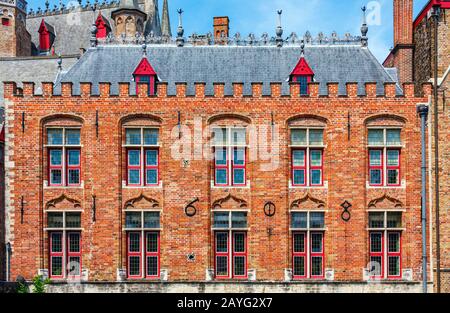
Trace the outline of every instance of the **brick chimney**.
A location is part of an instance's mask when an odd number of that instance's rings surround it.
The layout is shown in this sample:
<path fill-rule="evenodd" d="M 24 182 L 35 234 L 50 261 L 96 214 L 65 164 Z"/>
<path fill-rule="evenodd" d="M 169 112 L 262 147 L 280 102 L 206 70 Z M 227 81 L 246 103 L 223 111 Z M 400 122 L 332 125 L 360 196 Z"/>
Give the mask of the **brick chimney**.
<path fill-rule="evenodd" d="M 220 44 L 222 38 L 228 38 L 229 36 L 229 18 L 226 16 L 222 17 L 214 17 L 213 21 L 215 42 Z M 225 44 L 225 40 L 224 42 L 221 44 Z"/>
<path fill-rule="evenodd" d="M 392 65 L 398 69 L 399 79 L 400 83 L 411 82 L 413 81 L 413 54 L 414 50 L 413 39 L 413 0 L 393 0 L 394 10 L 394 48 L 392 51 Z"/>

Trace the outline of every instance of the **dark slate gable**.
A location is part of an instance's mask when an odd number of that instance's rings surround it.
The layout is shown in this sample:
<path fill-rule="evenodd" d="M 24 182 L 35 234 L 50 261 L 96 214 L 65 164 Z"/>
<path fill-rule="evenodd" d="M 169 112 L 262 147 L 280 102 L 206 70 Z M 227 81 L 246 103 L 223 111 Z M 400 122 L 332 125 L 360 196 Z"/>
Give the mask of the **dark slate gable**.
<path fill-rule="evenodd" d="M 239 82 L 244 83 L 244 94 L 251 94 L 251 82 L 263 82 L 263 95 L 270 95 L 270 82 L 283 82 L 283 94 L 289 94 L 289 76 L 296 65 L 301 55 L 300 47 L 287 46 L 280 48 L 269 46 L 250 47 L 246 46 L 186 46 L 181 48 L 173 46 L 147 46 L 147 57 L 162 82 L 168 82 L 168 95 L 175 95 L 175 82 L 187 82 L 187 95 L 194 95 L 194 82 L 206 82 L 206 95 L 213 95 L 213 82 L 225 83 L 225 95 L 232 95 L 232 82 Z M 384 82 L 393 82 L 393 79 L 367 48 L 359 46 L 306 46 L 305 57 L 315 74 L 315 81 L 320 83 L 320 94 L 327 94 L 327 82 L 338 82 L 340 95 L 346 93 L 346 82 L 358 82 L 360 95 L 365 94 L 364 83 L 369 82 L 378 82 L 378 94 L 384 94 Z M 79 93 L 79 82 L 92 82 L 94 94 L 98 92 L 98 82 L 112 82 L 112 93 L 118 93 L 118 82 L 132 82 L 132 73 L 141 60 L 143 55 L 141 46 L 131 46 L 117 45 L 115 46 L 100 46 L 89 50 L 71 70 L 61 78 L 61 82 L 74 82 L 74 91 Z M 135 90 L 133 85 L 130 90 Z"/>

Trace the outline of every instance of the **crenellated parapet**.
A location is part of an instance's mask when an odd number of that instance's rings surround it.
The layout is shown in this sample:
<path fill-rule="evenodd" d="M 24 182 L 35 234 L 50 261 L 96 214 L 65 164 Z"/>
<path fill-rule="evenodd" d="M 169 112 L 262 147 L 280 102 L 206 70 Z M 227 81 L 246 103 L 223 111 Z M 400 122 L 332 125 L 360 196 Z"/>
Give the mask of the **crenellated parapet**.
<path fill-rule="evenodd" d="M 58 15 L 67 14 L 86 11 L 100 10 L 118 8 L 120 0 L 89 0 L 84 4 L 82 4 L 82 1 L 71 1 L 67 6 L 60 2 L 60 5 L 55 5 L 51 8 L 49 2 L 46 2 L 45 8 L 38 7 L 35 11 L 32 7 L 28 12 L 28 17 L 42 17 Z M 14 0 L 0 0 L 0 2 L 5 1 L 16 1 Z"/>
<path fill-rule="evenodd" d="M 148 90 L 148 84 L 144 83 L 137 83 L 138 91 L 131 86 L 131 82 L 120 82 L 117 87 L 117 92 L 112 92 L 112 84 L 107 82 L 100 82 L 98 85 L 98 92 L 93 92 L 93 84 L 89 82 L 81 82 L 75 92 L 74 84 L 70 82 L 62 82 L 58 88 L 51 82 L 42 82 L 42 88 L 38 91 L 34 82 L 23 82 L 22 87 L 18 87 L 17 82 L 4 82 L 4 92 L 5 98 L 25 97 L 42 97 L 47 98 L 56 97 L 69 98 L 74 97 L 89 98 L 93 97 L 108 98 L 125 98 L 129 97 L 146 98 L 202 98 L 212 97 L 217 98 L 252 98 L 256 99 L 261 98 L 267 99 L 286 98 L 300 98 L 304 99 L 311 98 L 349 98 L 374 99 L 415 98 L 415 83 L 403 83 L 403 94 L 399 95 L 397 92 L 397 84 L 393 82 L 385 83 L 383 87 L 383 94 L 377 93 L 378 87 L 377 83 L 371 82 L 365 83 L 364 88 L 365 92 L 363 96 L 357 92 L 359 84 L 355 82 L 350 82 L 346 83 L 345 94 L 339 93 L 339 83 L 333 82 L 327 83 L 327 94 L 320 94 L 319 89 L 320 84 L 316 82 L 309 83 L 309 95 L 300 95 L 300 83 L 289 83 L 289 95 L 282 94 L 282 82 L 274 82 L 270 83 L 270 94 L 263 94 L 263 83 L 257 82 L 251 83 L 251 94 L 244 94 L 244 83 L 240 82 L 232 83 L 232 95 L 225 94 L 225 83 L 213 83 L 213 94 L 207 95 L 205 91 L 205 83 L 201 82 L 194 83 L 194 93 L 191 95 L 187 94 L 187 83 L 183 82 L 179 82 L 175 83 L 175 94 L 169 94 L 168 89 L 168 83 L 162 82 L 158 83 L 157 90 L 157 95 L 149 95 Z M 421 99 L 431 96 L 432 92 L 432 87 L 431 83 L 425 83 L 422 87 L 422 92 Z M 133 87 L 137 87 L 134 82 Z"/>

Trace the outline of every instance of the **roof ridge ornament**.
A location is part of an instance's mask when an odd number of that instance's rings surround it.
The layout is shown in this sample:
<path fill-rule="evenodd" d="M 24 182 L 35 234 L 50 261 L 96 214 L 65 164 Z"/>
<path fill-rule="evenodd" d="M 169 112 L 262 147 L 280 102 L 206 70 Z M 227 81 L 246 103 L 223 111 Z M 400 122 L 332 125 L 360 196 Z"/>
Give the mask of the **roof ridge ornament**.
<path fill-rule="evenodd" d="M 304 57 L 305 55 L 305 41 L 303 40 L 301 40 L 301 57 Z"/>
<path fill-rule="evenodd" d="M 144 58 L 148 57 L 147 56 L 147 46 L 145 42 L 143 45 L 142 43 L 143 57 Z"/>
<path fill-rule="evenodd" d="M 61 73 L 62 71 L 62 61 L 63 63 L 62 57 L 60 52 L 58 55 L 57 65 L 58 63 L 58 73 Z"/>
<path fill-rule="evenodd" d="M 363 20 L 361 28 L 361 32 L 362 36 L 361 39 L 361 43 L 363 47 L 367 47 L 368 45 L 368 38 L 367 36 L 369 28 L 368 29 L 366 14 L 366 6 L 361 7 L 363 14 Z"/>
<path fill-rule="evenodd" d="M 183 38 L 184 33 L 184 29 L 182 25 L 182 15 L 184 12 L 181 8 L 177 10 L 177 12 L 179 15 L 179 25 L 177 31 L 177 37 L 176 42 L 178 47 L 183 47 L 184 45 L 184 36 Z"/>
<path fill-rule="evenodd" d="M 279 10 L 277 11 L 278 17 L 278 25 L 276 29 L 276 35 L 277 35 L 276 39 L 277 47 L 281 48 L 283 45 L 283 41 L 282 37 L 283 33 L 282 22 L 281 18 L 283 10 Z"/>

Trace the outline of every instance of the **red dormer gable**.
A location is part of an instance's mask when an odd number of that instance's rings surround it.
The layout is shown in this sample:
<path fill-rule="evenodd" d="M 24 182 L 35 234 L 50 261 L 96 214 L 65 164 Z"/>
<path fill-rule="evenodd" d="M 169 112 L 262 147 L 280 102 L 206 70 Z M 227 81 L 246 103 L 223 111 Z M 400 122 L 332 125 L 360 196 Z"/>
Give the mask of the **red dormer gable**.
<path fill-rule="evenodd" d="M 307 62 L 304 57 L 301 57 L 298 63 L 294 69 L 291 74 L 291 76 L 314 76 L 314 72 L 313 71 Z"/>
<path fill-rule="evenodd" d="M 144 75 L 146 76 L 157 75 L 155 71 L 151 65 L 146 57 L 144 57 L 136 68 L 133 74 L 134 75 Z"/>
<path fill-rule="evenodd" d="M 106 38 L 109 33 L 111 30 L 110 26 L 108 22 L 103 16 L 100 12 L 96 20 L 95 24 L 97 28 L 97 32 L 96 37 L 100 39 L 105 38 Z"/>

